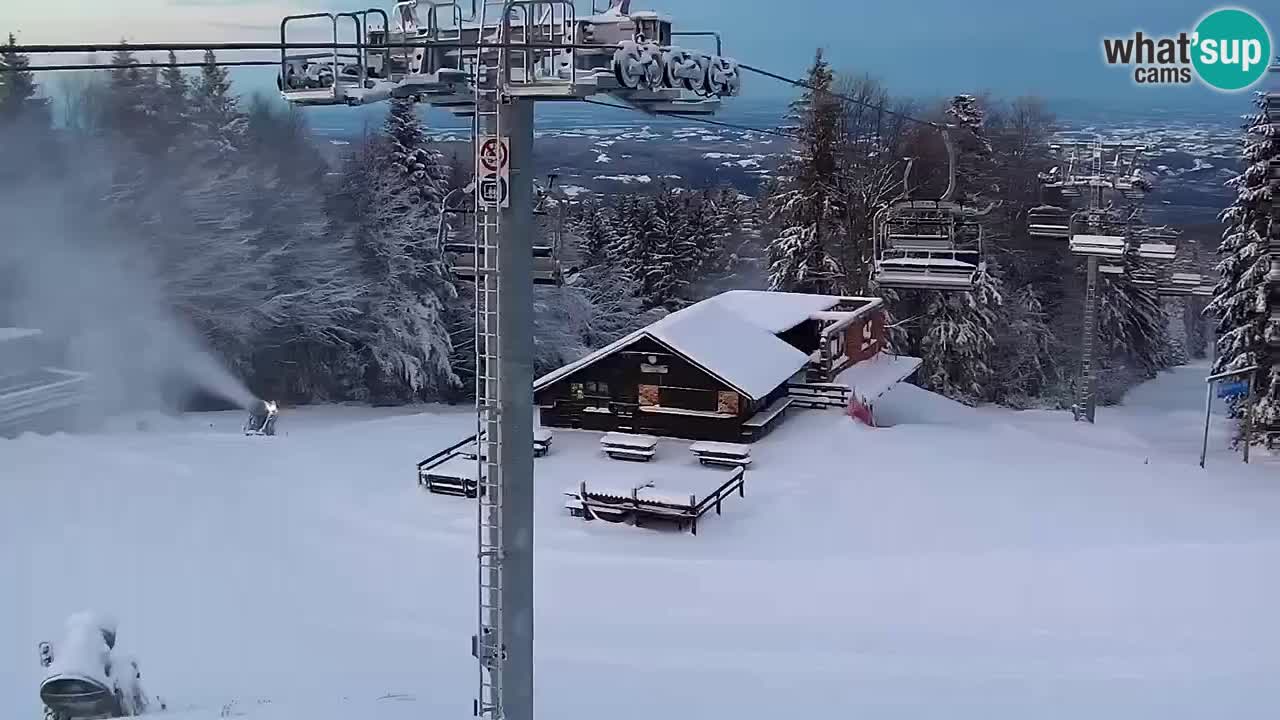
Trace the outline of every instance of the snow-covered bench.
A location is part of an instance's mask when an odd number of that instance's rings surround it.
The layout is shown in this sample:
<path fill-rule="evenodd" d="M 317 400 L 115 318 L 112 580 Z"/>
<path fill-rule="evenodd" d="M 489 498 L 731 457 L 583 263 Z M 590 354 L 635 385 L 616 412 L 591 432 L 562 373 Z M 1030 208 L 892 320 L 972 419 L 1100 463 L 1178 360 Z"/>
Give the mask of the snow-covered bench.
<path fill-rule="evenodd" d="M 478 478 L 483 476 L 476 458 L 462 453 L 448 455 L 440 461 L 419 469 L 419 483 L 431 493 L 473 498 L 480 492 Z"/>
<path fill-rule="evenodd" d="M 706 441 L 700 441 L 692 444 L 689 449 L 698 458 L 700 463 L 704 465 L 745 466 L 751 465 L 750 446 L 741 444 Z"/>
<path fill-rule="evenodd" d="M 602 449 L 610 458 L 643 461 L 650 461 L 656 454 L 657 439 L 651 436 L 611 432 L 601 438 Z"/>
<path fill-rule="evenodd" d="M 535 457 L 540 457 L 546 455 L 549 451 L 552 441 L 552 432 L 543 428 L 535 428 L 533 436 L 533 453 Z"/>
<path fill-rule="evenodd" d="M 485 453 L 486 444 L 476 442 L 477 436 L 473 435 L 458 442 L 417 463 L 419 485 L 433 493 L 474 498 L 478 492 L 484 492 L 478 481 L 485 476 L 479 467 L 478 456 Z M 536 427 L 533 438 L 533 456 L 538 457 L 546 455 L 551 445 L 552 433 L 548 430 Z"/>

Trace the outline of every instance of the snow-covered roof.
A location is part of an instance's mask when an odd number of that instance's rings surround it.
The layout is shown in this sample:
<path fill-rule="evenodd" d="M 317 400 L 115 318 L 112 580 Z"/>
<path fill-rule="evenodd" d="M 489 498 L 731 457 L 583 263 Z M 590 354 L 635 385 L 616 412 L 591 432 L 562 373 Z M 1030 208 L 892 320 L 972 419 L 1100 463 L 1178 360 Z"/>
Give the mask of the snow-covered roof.
<path fill-rule="evenodd" d="M 842 302 L 865 302 L 860 311 L 865 311 L 880 305 L 882 301 L 877 298 L 847 298 L 842 296 L 746 290 L 734 290 L 719 294 L 705 301 L 719 306 L 771 333 L 779 333 L 788 330 L 820 313 L 831 309 Z"/>
<path fill-rule="evenodd" d="M 649 328 L 648 332 L 654 339 L 676 351 L 753 399 L 759 399 L 767 395 L 808 363 L 808 357 L 804 353 L 778 338 L 774 334 L 713 302 L 705 301 L 666 317 Z"/>
<path fill-rule="evenodd" d="M 856 363 L 840 373 L 835 379 L 835 383 L 849 386 L 862 402 L 871 402 L 916 371 L 922 363 L 921 358 L 880 353 L 872 358 Z"/>
<path fill-rule="evenodd" d="M 726 309 L 713 297 L 671 314 L 652 324 L 538 379 L 534 385 L 535 391 L 545 387 L 645 337 L 652 339 L 752 399 L 762 398 L 786 381 L 809 362 L 806 355 L 744 316 Z M 782 297 L 784 293 L 763 293 Z"/>

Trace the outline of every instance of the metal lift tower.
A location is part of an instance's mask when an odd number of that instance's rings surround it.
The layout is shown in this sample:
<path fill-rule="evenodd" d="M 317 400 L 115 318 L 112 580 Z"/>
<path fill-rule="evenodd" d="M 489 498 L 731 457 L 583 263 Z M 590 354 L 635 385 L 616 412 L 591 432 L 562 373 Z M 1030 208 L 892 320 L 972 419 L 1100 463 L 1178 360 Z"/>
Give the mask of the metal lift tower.
<path fill-rule="evenodd" d="M 1076 419 L 1094 423 L 1096 406 L 1099 275 L 1125 276 L 1129 282 L 1167 296 L 1202 295 L 1209 291 L 1199 273 L 1165 273 L 1176 254 L 1175 235 L 1143 224 L 1140 213 L 1133 206 L 1140 202 L 1150 188 L 1141 171 L 1142 146 L 1128 143 L 1106 143 L 1098 140 L 1054 147 L 1062 163 L 1040 177 L 1044 188 L 1056 191 L 1068 202 L 1085 196 L 1085 206 L 1074 213 L 1060 207 L 1042 206 L 1029 211 L 1028 230 L 1033 237 L 1069 240 L 1070 253 L 1087 258 L 1080 378 L 1076 404 L 1072 407 Z M 1109 199 L 1109 194 L 1122 200 L 1118 206 Z"/>
<path fill-rule="evenodd" d="M 650 11 L 631 11 L 630 0 L 614 0 L 609 8 L 578 18 L 572 0 L 481 0 L 398 2 L 390 16 L 379 10 L 286 17 L 281 26 L 280 90 L 285 100 L 302 105 L 357 105 L 393 98 L 411 98 L 473 118 L 475 217 L 473 259 L 465 273 L 476 281 L 476 400 L 478 443 L 478 623 L 471 649 L 479 664 L 479 688 L 473 714 L 493 719 L 530 720 L 533 716 L 533 317 L 533 285 L 560 273 L 535 267 L 533 247 L 533 176 L 534 108 L 537 101 L 578 101 L 600 94 L 655 115 L 714 114 L 721 97 L 737 95 L 740 85 L 738 65 L 720 55 L 719 38 L 713 33 L 673 33 L 670 18 Z M 288 55 L 288 30 L 319 20 L 334 46 L 316 54 Z M 682 49 L 671 44 L 677 35 L 709 35 L 717 39 L 715 54 Z"/>

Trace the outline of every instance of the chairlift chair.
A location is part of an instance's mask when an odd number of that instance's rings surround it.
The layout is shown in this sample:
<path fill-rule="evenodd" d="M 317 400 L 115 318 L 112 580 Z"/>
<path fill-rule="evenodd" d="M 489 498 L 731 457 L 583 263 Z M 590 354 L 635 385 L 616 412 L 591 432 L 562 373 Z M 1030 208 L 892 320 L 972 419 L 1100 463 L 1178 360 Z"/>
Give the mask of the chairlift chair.
<path fill-rule="evenodd" d="M 1191 296 L 1200 294 L 1200 290 L 1207 285 L 1205 278 L 1199 272 L 1173 272 L 1158 285 L 1157 290 L 1158 295 L 1170 297 Z"/>
<path fill-rule="evenodd" d="M 1123 236 L 1081 234 L 1075 234 L 1070 237 L 1070 253 L 1086 256 L 1094 256 L 1102 258 L 1124 258 L 1127 248 L 1127 241 Z"/>
<path fill-rule="evenodd" d="M 948 187 L 940 198 L 933 200 L 917 200 L 904 196 L 882 208 L 875 216 L 875 262 L 873 280 L 878 286 L 900 289 L 923 289 L 945 291 L 970 291 L 983 264 L 983 232 L 978 217 L 987 211 L 972 211 L 952 200 L 956 184 L 956 151 L 948 131 L 943 127 L 942 133 L 948 156 L 949 174 Z M 903 187 L 909 188 L 913 161 L 908 159 L 904 173 Z"/>
<path fill-rule="evenodd" d="M 442 203 L 437 243 L 448 260 L 454 276 L 464 280 L 475 281 L 478 275 L 476 268 L 476 246 L 470 242 L 450 242 L 446 239 L 448 227 L 444 217 L 450 213 L 465 213 L 469 210 L 449 206 L 449 199 L 455 193 L 474 195 L 474 183 L 447 194 Z M 535 285 L 564 285 L 564 279 L 561 263 L 561 249 L 563 245 L 563 218 L 558 215 L 552 228 L 550 245 L 535 245 L 531 248 L 533 259 L 533 281 Z M 534 210 L 535 216 L 548 214 L 542 208 L 547 193 L 540 191 L 538 203 Z M 549 184 L 554 186 L 556 175 L 551 175 Z"/>
<path fill-rule="evenodd" d="M 1028 232 L 1032 237 L 1056 239 L 1067 239 L 1071 236 L 1070 227 L 1070 214 L 1066 209 L 1049 205 L 1042 205 L 1029 210 L 1027 218 Z"/>
<path fill-rule="evenodd" d="M 371 36 L 386 37 L 390 30 L 390 22 L 386 12 L 378 8 L 354 12 L 332 13 L 325 12 L 286 16 L 280 24 L 281 46 L 289 42 L 288 29 L 301 23 L 312 24 L 316 21 L 323 21 L 334 45 L 331 51 L 291 55 L 282 47 L 280 72 L 277 78 L 277 86 L 285 100 L 302 105 L 357 105 L 384 100 L 391 96 L 395 84 L 389 74 L 392 66 L 390 50 L 386 49 L 367 49 Z M 355 48 L 339 49 L 339 43 L 352 44 Z"/>
<path fill-rule="evenodd" d="M 1147 289 L 1157 289 L 1159 284 L 1159 275 L 1154 269 L 1148 268 L 1131 268 L 1128 274 L 1130 281 L 1134 286 Z"/>
<path fill-rule="evenodd" d="M 1175 257 L 1177 249 L 1175 245 L 1166 243 L 1141 243 L 1136 250 L 1137 257 L 1144 260 L 1158 262 L 1172 262 Z"/>
<path fill-rule="evenodd" d="M 905 254 L 900 257 L 883 257 L 877 263 L 874 280 L 880 286 L 898 289 L 913 289 L 947 291 L 968 291 L 973 289 L 979 265 L 959 259 L 953 255 L 948 257 L 938 253 Z"/>

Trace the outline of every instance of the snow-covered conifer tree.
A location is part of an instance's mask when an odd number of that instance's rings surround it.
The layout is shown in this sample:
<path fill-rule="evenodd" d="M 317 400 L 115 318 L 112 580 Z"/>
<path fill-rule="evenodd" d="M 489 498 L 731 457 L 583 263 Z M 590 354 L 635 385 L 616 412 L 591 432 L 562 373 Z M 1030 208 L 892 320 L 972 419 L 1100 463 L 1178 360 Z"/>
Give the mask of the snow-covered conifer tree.
<path fill-rule="evenodd" d="M 51 117 L 48 100 L 40 97 L 34 74 L 26 69 L 29 65 L 29 58 L 13 50 L 17 39 L 10 33 L 7 43 L 0 46 L 0 64 L 12 69 L 0 74 L 0 183 L 17 182 L 53 164 L 53 136 L 51 130 Z"/>
<path fill-rule="evenodd" d="M 39 90 L 35 80 L 34 73 L 26 69 L 30 66 L 29 59 L 23 54 L 16 52 L 17 41 L 13 34 L 9 34 L 6 44 L 0 46 L 0 61 L 9 71 L 0 74 L 0 128 L 13 126 L 20 120 L 39 126 L 47 126 L 50 121 L 49 101 L 39 96 Z"/>
<path fill-rule="evenodd" d="M 597 200 L 592 199 L 583 203 L 569 229 L 583 241 L 579 250 L 582 267 L 595 267 L 607 263 L 607 250 L 617 242 L 616 220 L 613 210 Z"/>
<path fill-rule="evenodd" d="M 924 361 L 920 377 L 925 386 L 948 397 L 971 403 L 977 402 L 985 398 L 992 375 L 991 354 L 995 341 L 996 310 L 1002 302 L 998 281 L 986 272 L 979 272 L 972 292 L 946 293 L 928 293 L 924 299 L 923 314 L 925 329 L 920 344 Z"/>
<path fill-rule="evenodd" d="M 179 138 L 186 132 L 190 122 L 189 97 L 190 84 L 182 70 L 177 64 L 176 54 L 170 50 L 167 61 L 168 65 L 160 71 L 160 96 L 159 109 L 160 115 L 158 125 L 162 134 L 155 141 L 165 144 L 167 149 L 172 149 L 178 144 Z"/>
<path fill-rule="evenodd" d="M 833 291 L 842 272 L 831 251 L 840 241 L 843 230 L 843 196 L 839 180 L 839 159 L 842 154 L 841 103 L 830 93 L 835 75 L 819 50 L 805 80 L 810 87 L 792 104 L 788 117 L 798 138 L 793 153 L 781 166 L 778 189 L 770 196 L 771 219 L 780 230 L 768 246 L 769 288 L 775 290 L 822 293 Z"/>
<path fill-rule="evenodd" d="M 232 91 L 228 69 L 217 65 L 214 52 L 206 51 L 200 73 L 191 90 L 191 116 L 193 149 L 203 161 L 217 165 L 228 165 L 243 146 L 246 118 L 239 108 L 238 99 Z"/>
<path fill-rule="evenodd" d="M 1267 116 L 1264 94 L 1254 96 L 1258 111 L 1246 117 L 1242 157 L 1244 170 L 1227 184 L 1237 192 L 1235 202 L 1223 211 L 1221 218 L 1226 226 L 1218 252 L 1220 280 L 1206 311 L 1217 320 L 1217 356 L 1213 370 L 1221 372 L 1258 366 L 1259 370 L 1253 374 L 1256 401 L 1254 415 L 1256 428 L 1280 428 L 1280 363 L 1276 363 L 1276 353 L 1268 347 L 1268 335 L 1280 331 L 1271 321 L 1270 313 L 1268 273 L 1272 270 L 1271 243 L 1280 243 L 1280 223 L 1277 219 L 1275 189 L 1268 184 L 1268 164 L 1280 159 L 1280 118 Z M 1244 415 L 1243 401 L 1231 406 L 1237 418 Z"/>

